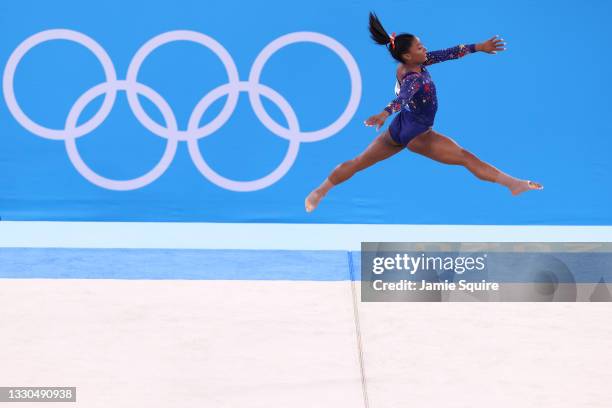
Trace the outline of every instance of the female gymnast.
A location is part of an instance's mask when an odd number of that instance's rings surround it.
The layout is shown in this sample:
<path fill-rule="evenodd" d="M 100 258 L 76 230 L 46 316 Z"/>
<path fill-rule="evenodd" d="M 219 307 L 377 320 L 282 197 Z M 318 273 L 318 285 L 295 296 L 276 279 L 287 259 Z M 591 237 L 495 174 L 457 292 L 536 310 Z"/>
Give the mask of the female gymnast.
<path fill-rule="evenodd" d="M 432 129 L 437 108 L 436 88 L 426 67 L 433 64 L 462 57 L 468 54 L 480 51 L 492 54 L 505 50 L 505 43 L 496 36 L 480 44 L 460 45 L 444 50 L 428 52 L 418 37 L 411 34 L 388 35 L 374 12 L 369 14 L 369 30 L 372 38 L 377 44 L 386 45 L 392 57 L 400 63 L 397 69 L 396 97 L 381 113 L 372 116 L 365 121 L 366 126 L 377 126 L 377 131 L 392 113 L 400 112 L 394 119 L 387 130 L 383 131 L 360 155 L 337 166 L 323 183 L 309 194 L 305 201 L 306 212 L 312 212 L 331 188 L 347 180 L 357 172 L 394 155 L 406 147 L 410 150 L 442 163 L 464 166 L 479 179 L 500 184 L 508 188 L 514 196 L 529 190 L 543 190 L 543 185 L 531 181 L 518 179 L 504 173 L 480 159 L 460 146 L 456 142 Z"/>

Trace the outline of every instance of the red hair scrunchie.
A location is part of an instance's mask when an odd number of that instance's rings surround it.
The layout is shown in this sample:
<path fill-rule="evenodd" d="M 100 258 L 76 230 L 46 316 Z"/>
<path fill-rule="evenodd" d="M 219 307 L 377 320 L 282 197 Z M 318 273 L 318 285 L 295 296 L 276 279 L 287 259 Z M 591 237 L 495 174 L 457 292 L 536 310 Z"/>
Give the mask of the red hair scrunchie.
<path fill-rule="evenodd" d="M 394 49 L 395 47 L 395 40 L 396 34 L 397 33 L 393 32 L 390 37 L 391 48 Z"/>

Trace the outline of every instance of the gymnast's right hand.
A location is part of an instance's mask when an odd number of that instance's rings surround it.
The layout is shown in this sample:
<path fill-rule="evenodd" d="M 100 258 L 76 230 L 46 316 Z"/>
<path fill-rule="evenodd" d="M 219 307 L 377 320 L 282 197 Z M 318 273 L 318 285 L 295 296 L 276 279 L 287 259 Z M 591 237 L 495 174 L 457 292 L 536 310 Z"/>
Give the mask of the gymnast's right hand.
<path fill-rule="evenodd" d="M 386 120 L 389 115 L 389 113 L 388 112 L 383 110 L 382 112 L 376 115 L 374 115 L 369 118 L 364 122 L 366 126 L 376 126 L 376 127 L 377 132 L 382 126 Z"/>

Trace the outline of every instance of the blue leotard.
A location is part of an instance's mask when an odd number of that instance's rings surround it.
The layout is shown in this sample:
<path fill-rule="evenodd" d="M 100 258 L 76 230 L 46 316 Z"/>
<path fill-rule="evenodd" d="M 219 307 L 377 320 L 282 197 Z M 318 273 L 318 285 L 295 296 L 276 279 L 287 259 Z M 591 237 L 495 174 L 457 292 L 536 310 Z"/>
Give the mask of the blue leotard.
<path fill-rule="evenodd" d="M 425 67 L 437 63 L 462 57 L 470 53 L 476 52 L 476 44 L 463 45 L 463 44 L 451 48 L 437 51 L 428 52 L 426 61 L 421 66 L 422 72 L 407 72 L 396 87 L 396 98 L 384 109 L 390 114 L 400 111 L 388 128 L 392 139 L 397 143 L 405 146 L 416 136 L 426 131 L 433 126 L 435 116 L 438 106 L 435 86 L 428 71 Z"/>

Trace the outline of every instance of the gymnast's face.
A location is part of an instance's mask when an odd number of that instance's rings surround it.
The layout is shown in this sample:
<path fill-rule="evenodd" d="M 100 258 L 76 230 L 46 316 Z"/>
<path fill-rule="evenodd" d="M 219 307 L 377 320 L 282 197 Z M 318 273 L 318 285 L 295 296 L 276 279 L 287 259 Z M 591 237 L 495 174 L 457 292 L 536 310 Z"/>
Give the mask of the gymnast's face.
<path fill-rule="evenodd" d="M 415 36 L 411 46 L 408 52 L 402 55 L 403 59 L 408 63 L 413 64 L 421 64 L 425 62 L 427 58 L 426 56 L 427 50 L 425 46 L 421 43 L 420 38 Z"/>

